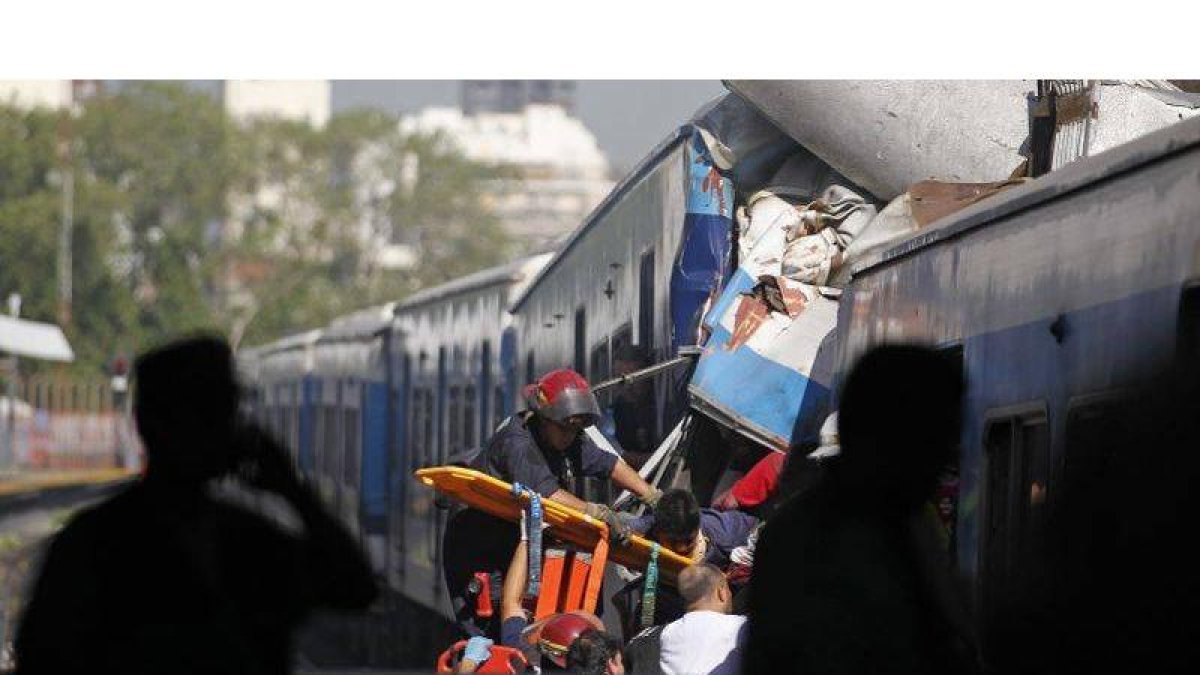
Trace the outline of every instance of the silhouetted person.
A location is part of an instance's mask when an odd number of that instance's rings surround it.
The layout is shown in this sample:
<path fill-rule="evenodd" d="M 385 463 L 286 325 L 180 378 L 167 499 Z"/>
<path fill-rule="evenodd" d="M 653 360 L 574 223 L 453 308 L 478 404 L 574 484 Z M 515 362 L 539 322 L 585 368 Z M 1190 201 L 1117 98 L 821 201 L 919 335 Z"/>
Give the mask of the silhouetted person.
<path fill-rule="evenodd" d="M 16 637 L 18 673 L 284 673 L 290 671 L 292 632 L 309 609 L 318 608 L 364 609 L 377 593 L 369 567 L 351 538 L 322 509 L 312 491 L 298 480 L 282 447 L 253 425 L 240 419 L 231 352 L 222 339 L 199 337 L 174 343 L 143 355 L 136 364 L 135 418 L 146 449 L 147 467 L 144 479 L 106 502 L 82 512 L 65 527 L 52 544 Z M 278 495 L 295 510 L 303 524 L 302 535 L 286 534 L 255 514 L 215 498 L 209 491 L 215 480 L 233 474 L 251 487 Z"/>
<path fill-rule="evenodd" d="M 955 365 L 932 350 L 910 346 L 883 346 L 865 355 L 847 377 L 840 399 L 840 457 L 829 465 L 826 479 L 782 506 L 764 528 L 758 541 L 748 603 L 749 640 L 744 663 L 747 672 L 866 673 L 968 673 L 974 662 L 969 640 L 951 617 L 944 569 L 928 558 L 930 540 L 920 516 L 922 505 L 932 496 L 938 473 L 957 447 L 961 423 L 962 376 Z"/>

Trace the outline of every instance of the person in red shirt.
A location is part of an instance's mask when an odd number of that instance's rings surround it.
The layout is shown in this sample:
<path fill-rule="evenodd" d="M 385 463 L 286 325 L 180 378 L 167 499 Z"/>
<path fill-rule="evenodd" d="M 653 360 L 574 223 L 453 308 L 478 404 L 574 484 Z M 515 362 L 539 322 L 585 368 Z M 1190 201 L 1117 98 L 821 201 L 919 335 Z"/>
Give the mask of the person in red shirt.
<path fill-rule="evenodd" d="M 813 446 L 796 446 L 787 453 L 770 451 L 753 466 L 747 473 L 713 501 L 713 508 L 724 511 L 740 509 L 761 517 L 765 516 L 771 502 L 777 503 L 791 496 L 793 492 L 802 490 L 810 481 L 798 480 L 800 474 L 817 467 L 827 459 L 838 455 L 840 451 L 837 427 L 837 412 L 826 418 L 820 432 L 820 445 L 810 452 L 803 452 Z M 783 491 L 790 494 L 778 494 L 781 478 L 784 474 L 793 479 Z M 807 461 L 785 470 L 787 459 L 793 456 Z"/>

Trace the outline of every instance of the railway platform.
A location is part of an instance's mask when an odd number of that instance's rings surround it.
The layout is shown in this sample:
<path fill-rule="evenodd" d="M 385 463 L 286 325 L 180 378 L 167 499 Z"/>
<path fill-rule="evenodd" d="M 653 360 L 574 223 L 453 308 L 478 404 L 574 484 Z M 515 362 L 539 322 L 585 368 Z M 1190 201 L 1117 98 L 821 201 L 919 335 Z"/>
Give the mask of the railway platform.
<path fill-rule="evenodd" d="M 19 471 L 0 473 L 0 510 L 62 492 L 83 488 L 101 487 L 132 479 L 137 473 L 124 469 L 116 468 L 96 469 Z"/>

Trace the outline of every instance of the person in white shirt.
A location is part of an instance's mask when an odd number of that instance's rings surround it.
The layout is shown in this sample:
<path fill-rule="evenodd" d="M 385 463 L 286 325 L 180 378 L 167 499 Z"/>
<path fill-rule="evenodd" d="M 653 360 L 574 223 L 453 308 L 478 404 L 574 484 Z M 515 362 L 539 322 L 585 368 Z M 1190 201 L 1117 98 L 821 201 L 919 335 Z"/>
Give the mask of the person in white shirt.
<path fill-rule="evenodd" d="M 681 618 L 664 626 L 656 636 L 650 631 L 638 638 L 659 641 L 658 667 L 665 675 L 740 674 L 742 653 L 746 632 L 746 617 L 732 614 L 733 594 L 723 573 L 712 564 L 695 564 L 682 571 L 677 579 L 677 588 L 687 607 L 687 613 Z"/>

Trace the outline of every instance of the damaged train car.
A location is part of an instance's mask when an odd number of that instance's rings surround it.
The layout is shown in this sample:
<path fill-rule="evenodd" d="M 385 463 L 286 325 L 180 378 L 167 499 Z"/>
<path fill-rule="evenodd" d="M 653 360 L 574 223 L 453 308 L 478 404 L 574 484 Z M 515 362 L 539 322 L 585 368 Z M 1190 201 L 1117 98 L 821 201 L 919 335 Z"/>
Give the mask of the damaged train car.
<path fill-rule="evenodd" d="M 782 451 L 795 444 L 814 439 L 830 407 L 836 377 L 837 325 L 841 295 L 855 262 L 968 206 L 1019 185 L 1036 176 L 1196 114 L 1200 99 L 1157 82 L 1059 81 L 961 82 L 735 82 L 726 85 L 795 142 L 792 153 L 763 185 L 735 182 L 737 269 L 702 322 L 707 336 L 689 388 L 693 407 L 720 424 L 765 447 Z"/>

